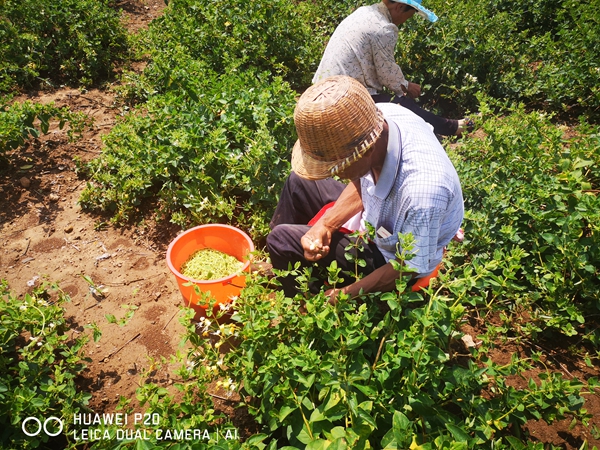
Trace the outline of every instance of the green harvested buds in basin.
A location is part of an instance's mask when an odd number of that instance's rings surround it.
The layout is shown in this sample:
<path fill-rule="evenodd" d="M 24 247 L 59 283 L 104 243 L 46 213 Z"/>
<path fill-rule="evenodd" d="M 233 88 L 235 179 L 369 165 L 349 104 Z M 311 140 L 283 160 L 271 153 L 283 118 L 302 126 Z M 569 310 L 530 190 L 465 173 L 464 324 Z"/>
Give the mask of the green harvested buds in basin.
<path fill-rule="evenodd" d="M 236 258 L 225 253 L 210 248 L 206 248 L 194 252 L 186 262 L 181 267 L 180 272 L 187 277 L 196 280 L 211 280 L 220 279 L 234 274 L 242 269 L 243 263 Z"/>

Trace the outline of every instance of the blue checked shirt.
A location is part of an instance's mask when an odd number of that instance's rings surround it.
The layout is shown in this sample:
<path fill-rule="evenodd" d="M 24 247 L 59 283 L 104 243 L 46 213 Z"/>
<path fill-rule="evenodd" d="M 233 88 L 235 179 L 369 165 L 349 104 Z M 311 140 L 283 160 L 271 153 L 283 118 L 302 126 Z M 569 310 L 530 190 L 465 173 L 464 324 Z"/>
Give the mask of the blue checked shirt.
<path fill-rule="evenodd" d="M 429 275 L 441 261 L 444 248 L 452 239 L 459 229 L 464 215 L 463 200 L 459 178 L 454 167 L 443 148 L 427 123 L 407 109 L 393 103 L 380 103 L 376 106 L 382 111 L 389 127 L 387 155 L 376 186 L 370 173 L 361 179 L 361 192 L 364 209 L 362 219 L 375 226 L 376 230 L 382 227 L 392 235 L 386 238 L 376 237 L 375 243 L 387 261 L 395 258 L 398 241 L 398 233 L 412 233 L 416 241 L 414 251 L 415 257 L 405 264 L 417 270 L 419 276 Z"/>

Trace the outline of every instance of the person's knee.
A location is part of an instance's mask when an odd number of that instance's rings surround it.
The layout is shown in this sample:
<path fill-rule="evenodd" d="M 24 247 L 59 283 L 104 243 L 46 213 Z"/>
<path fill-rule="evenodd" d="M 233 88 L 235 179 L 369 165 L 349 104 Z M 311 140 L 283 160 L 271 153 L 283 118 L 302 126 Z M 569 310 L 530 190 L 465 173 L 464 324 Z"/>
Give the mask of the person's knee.
<path fill-rule="evenodd" d="M 275 252 L 279 254 L 279 249 L 281 248 L 283 243 L 286 242 L 288 235 L 285 231 L 287 225 L 276 225 L 267 236 L 266 241 L 267 250 L 271 254 Z"/>
<path fill-rule="evenodd" d="M 301 259 L 301 246 L 300 242 L 303 232 L 297 225 L 280 224 L 274 227 L 268 235 L 266 241 L 267 249 L 271 258 L 274 267 L 279 268 L 287 267 L 287 261 L 293 261 Z"/>

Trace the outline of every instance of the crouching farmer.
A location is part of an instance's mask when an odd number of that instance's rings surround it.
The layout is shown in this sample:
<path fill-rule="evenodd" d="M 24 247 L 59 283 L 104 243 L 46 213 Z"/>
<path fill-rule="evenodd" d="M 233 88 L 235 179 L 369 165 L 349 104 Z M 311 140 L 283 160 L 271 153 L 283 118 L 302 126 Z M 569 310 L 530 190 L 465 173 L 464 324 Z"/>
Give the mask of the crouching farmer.
<path fill-rule="evenodd" d="M 303 266 L 318 265 L 326 267 L 335 259 L 342 270 L 354 271 L 356 265 L 345 258 L 346 248 L 354 239 L 347 234 L 348 230 L 364 229 L 366 221 L 373 226 L 377 234 L 358 256 L 367 263 L 361 268 L 363 278 L 337 289 L 331 289 L 328 293 L 334 302 L 340 290 L 353 297 L 361 293 L 393 291 L 399 273 L 389 262 L 397 257 L 398 234 L 412 233 L 415 239 L 413 258 L 405 263 L 415 270 L 414 281 L 424 280 L 437 272 L 445 247 L 459 231 L 464 213 L 460 182 L 454 167 L 428 124 L 409 110 L 392 103 L 375 104 L 368 92 L 358 81 L 346 76 L 334 76 L 326 79 L 310 87 L 299 99 L 294 115 L 298 138 L 292 153 L 292 172 L 285 184 L 271 224 L 272 231 L 267 238 L 267 246 L 274 269 L 287 269 L 289 263 L 300 262 Z M 287 296 L 296 294 L 296 281 L 291 277 L 281 279 Z M 348 181 L 348 185 L 336 180 L 333 175 Z"/>

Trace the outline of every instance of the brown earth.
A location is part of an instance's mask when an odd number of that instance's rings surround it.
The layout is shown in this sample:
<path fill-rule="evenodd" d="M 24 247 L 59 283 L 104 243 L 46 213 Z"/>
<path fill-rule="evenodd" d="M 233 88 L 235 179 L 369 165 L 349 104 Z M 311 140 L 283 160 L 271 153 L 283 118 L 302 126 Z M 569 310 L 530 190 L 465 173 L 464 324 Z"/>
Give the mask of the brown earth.
<path fill-rule="evenodd" d="M 94 119 L 94 126 L 74 143 L 69 143 L 65 132 L 55 129 L 7 156 L 15 170 L 0 173 L 0 277 L 7 280 L 13 293 L 23 295 L 44 279 L 59 282 L 60 286 L 73 300 L 66 304 L 66 312 L 72 323 L 73 333 L 90 333 L 84 327 L 95 322 L 103 333 L 100 342 L 90 341 L 84 350 L 91 359 L 81 387 L 93 394 L 90 406 L 95 412 L 114 412 L 120 396 L 134 400 L 141 374 L 149 373 L 153 381 L 167 387 L 174 382 L 169 365 L 154 365 L 163 357 L 168 359 L 178 351 L 184 330 L 177 318 L 182 299 L 174 278 L 168 270 L 165 259 L 166 248 L 179 230 L 173 227 L 146 222 L 133 228 L 114 228 L 106 224 L 106 219 L 83 212 L 77 202 L 86 182 L 76 175 L 74 157 L 87 161 L 98 156 L 102 149 L 102 136 L 108 133 L 123 111 L 112 88 L 83 90 L 70 88 L 28 93 L 18 99 L 45 103 L 49 102 L 85 113 Z M 600 397 L 589 395 L 585 406 L 592 418 L 588 427 L 570 426 L 571 420 L 567 419 L 548 425 L 542 422 L 529 422 L 525 428 L 533 439 L 558 448 L 579 449 L 586 439 L 590 445 L 600 445 Z M 116 5 L 122 9 L 130 31 L 136 32 L 162 13 L 166 3 L 162 0 L 123 0 Z M 565 378 L 599 376 L 598 368 L 587 368 L 582 361 L 574 360 L 567 348 L 546 349 L 548 365 L 563 373 Z M 499 362 L 509 358 L 514 351 L 526 356 L 532 349 L 521 343 L 501 346 L 490 356 Z M 130 307 L 136 307 L 133 317 L 123 325 L 108 323 L 106 313 L 122 319 Z M 84 276 L 88 277 L 107 294 L 102 299 L 94 296 Z M 233 415 L 231 403 L 220 400 L 215 389 L 216 407 Z M 464 329 L 475 338 L 483 328 L 482 324 L 473 323 Z M 514 384 L 526 388 L 527 380 L 515 377 Z M 537 374 L 526 374 L 537 380 Z"/>
<path fill-rule="evenodd" d="M 181 351 L 180 341 L 185 331 L 178 319 L 183 300 L 174 277 L 168 270 L 165 257 L 167 247 L 181 229 L 164 224 L 157 226 L 149 220 L 132 228 L 115 228 L 107 225 L 108 218 L 85 213 L 78 204 L 79 197 L 87 182 L 77 176 L 74 156 L 85 162 L 97 157 L 103 148 L 102 136 L 108 133 L 123 112 L 123 107 L 118 104 L 113 86 L 83 90 L 70 88 L 31 92 L 19 96 L 16 100 L 46 103 L 69 107 L 71 111 L 82 112 L 93 119 L 93 125 L 77 141 L 70 143 L 65 130 L 59 130 L 55 123 L 47 134 L 8 154 L 11 169 L 0 172 L 0 278 L 8 280 L 10 291 L 19 296 L 31 291 L 43 281 L 58 282 L 61 289 L 70 296 L 71 302 L 65 304 L 66 315 L 71 321 L 74 335 L 81 333 L 92 334 L 86 325 L 96 323 L 102 332 L 100 342 L 89 341 L 84 352 L 92 359 L 80 387 L 93 394 L 89 407 L 95 412 L 114 412 L 121 396 L 131 400 L 135 409 L 135 391 L 144 379 L 167 387 L 173 384 L 172 365 L 156 363 Z M 161 14 L 166 5 L 163 0 L 123 0 L 115 4 L 122 10 L 129 30 L 134 33 Z M 215 397 L 217 409 L 232 412 L 231 403 Z M 126 324 L 109 323 L 105 317 L 109 313 Z M 102 286 L 103 298 L 94 295 L 91 288 Z M 136 308 L 132 319 L 124 320 L 129 308 Z M 84 276 L 94 282 L 92 287 Z M 142 68 L 142 62 L 133 65 Z"/>

